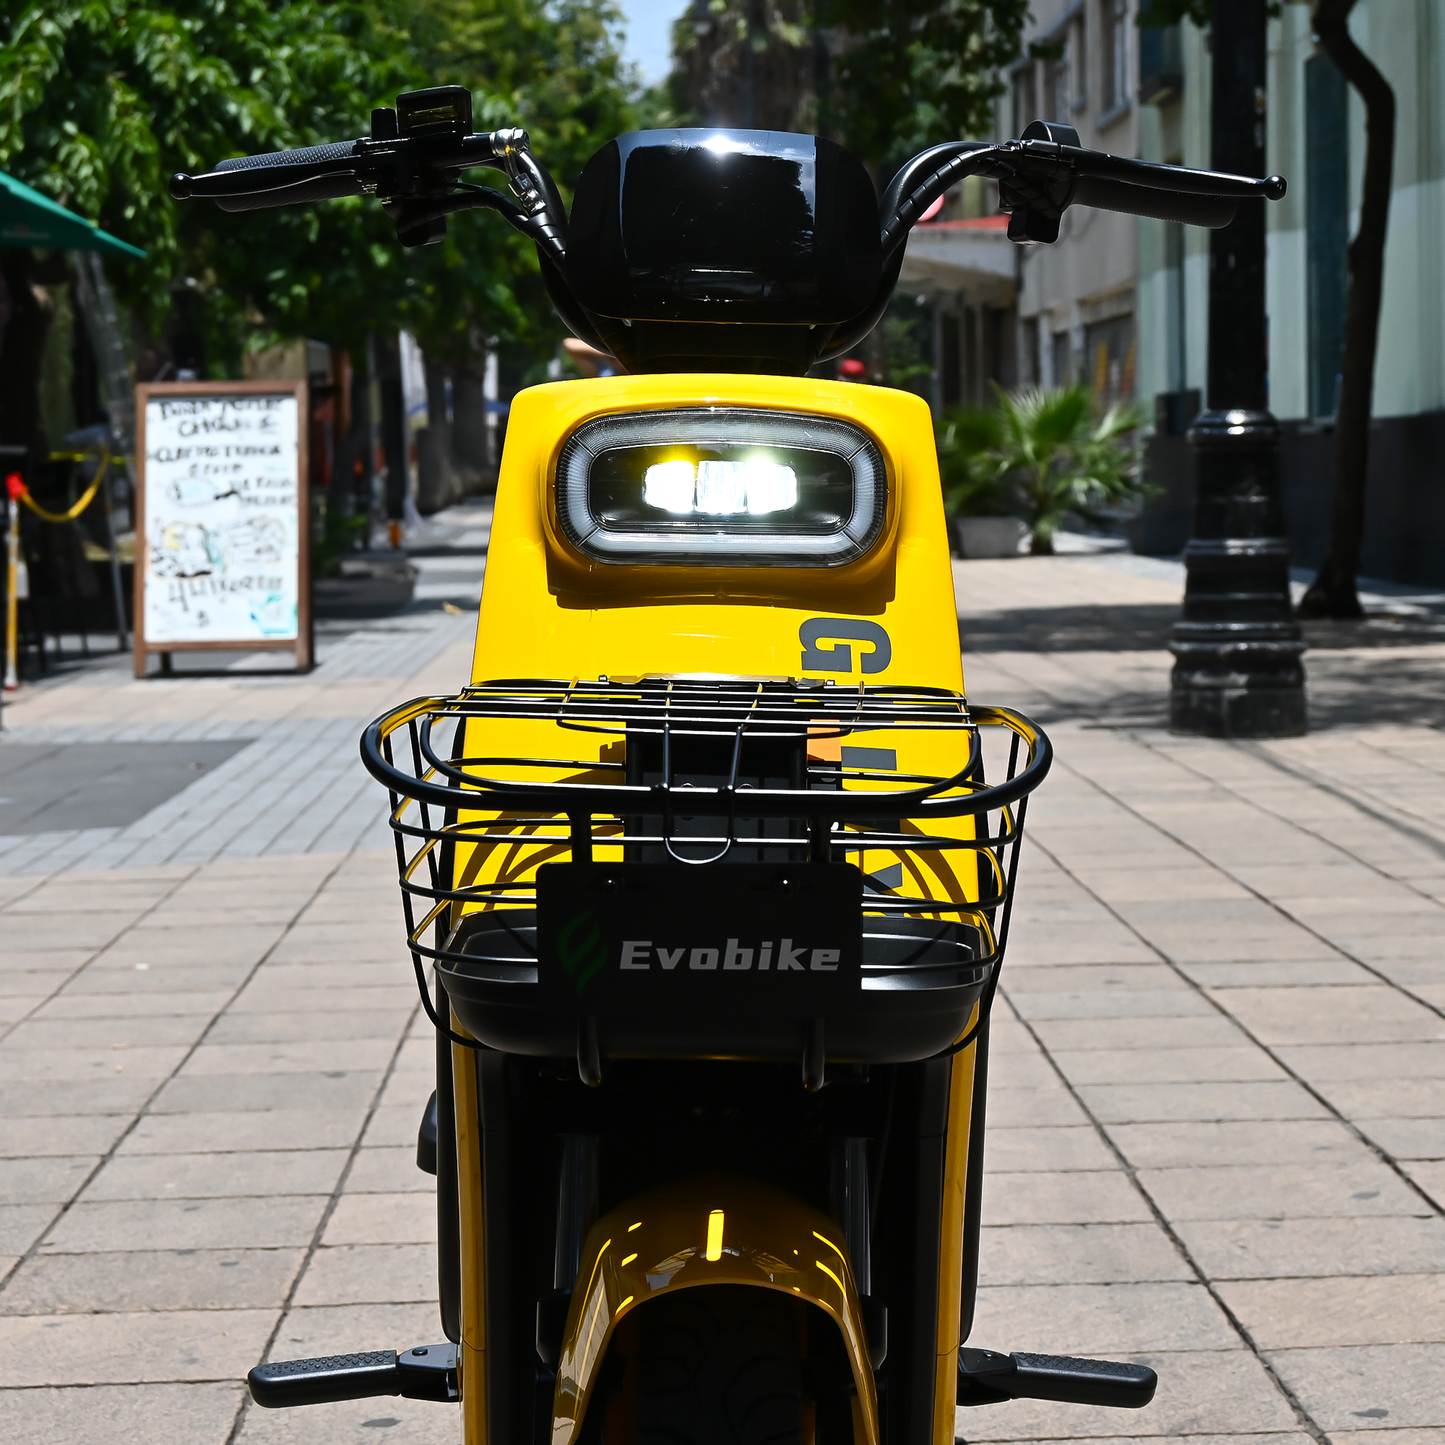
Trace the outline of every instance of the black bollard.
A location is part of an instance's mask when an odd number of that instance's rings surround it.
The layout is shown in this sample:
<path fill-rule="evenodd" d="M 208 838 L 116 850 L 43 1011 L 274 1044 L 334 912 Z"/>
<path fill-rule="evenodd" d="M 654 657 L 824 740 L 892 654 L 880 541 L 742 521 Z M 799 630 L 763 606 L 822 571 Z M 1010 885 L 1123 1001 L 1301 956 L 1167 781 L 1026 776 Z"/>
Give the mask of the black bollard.
<path fill-rule="evenodd" d="M 1280 493 L 1278 424 L 1268 409 L 1264 202 L 1245 202 L 1232 224 L 1211 234 L 1207 405 L 1186 434 L 1197 455 L 1197 494 L 1191 538 L 1184 551 L 1186 586 L 1181 620 L 1173 628 L 1170 725 L 1175 733 L 1222 737 L 1302 736 L 1307 730 L 1301 627 L 1294 620 L 1289 587 L 1289 556 Z M 1215 0 L 1213 11 L 1212 168 L 1252 176 L 1265 175 L 1266 0 Z"/>

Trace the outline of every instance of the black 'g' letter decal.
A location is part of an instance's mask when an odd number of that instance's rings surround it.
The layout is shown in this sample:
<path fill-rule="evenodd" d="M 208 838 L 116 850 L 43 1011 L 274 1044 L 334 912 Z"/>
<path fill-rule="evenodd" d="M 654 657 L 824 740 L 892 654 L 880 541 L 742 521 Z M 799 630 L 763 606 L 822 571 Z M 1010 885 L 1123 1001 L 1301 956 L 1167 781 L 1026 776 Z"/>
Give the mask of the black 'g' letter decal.
<path fill-rule="evenodd" d="M 811 618 L 801 624 L 799 636 L 803 649 L 800 665 L 801 671 L 848 673 L 853 672 L 852 649 L 846 641 L 855 641 L 869 645 L 872 649 L 860 655 L 859 666 L 863 674 L 877 674 L 889 666 L 892 654 L 891 641 L 886 631 L 878 624 L 860 619 L 830 618 Z M 817 646 L 822 639 L 834 640 L 835 645 L 828 647 Z"/>

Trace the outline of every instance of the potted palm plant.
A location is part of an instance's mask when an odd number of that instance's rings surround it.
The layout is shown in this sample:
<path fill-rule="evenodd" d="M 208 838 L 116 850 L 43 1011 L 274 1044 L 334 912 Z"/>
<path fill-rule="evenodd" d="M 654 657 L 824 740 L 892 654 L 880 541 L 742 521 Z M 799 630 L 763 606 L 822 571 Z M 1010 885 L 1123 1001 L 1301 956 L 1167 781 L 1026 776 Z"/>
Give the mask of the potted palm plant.
<path fill-rule="evenodd" d="M 1139 476 L 1140 451 L 1129 438 L 1146 421 L 1146 411 L 1135 402 L 1113 403 L 1100 417 L 1090 390 L 1079 384 L 1051 389 L 1024 387 L 1010 394 L 997 387 L 994 406 L 953 408 L 944 413 L 937 435 L 946 509 L 954 520 L 965 557 L 1014 555 L 1028 536 L 1032 555 L 1052 554 L 1054 534 L 1070 513 L 1097 522 L 1102 508 L 1138 501 L 1152 490 Z"/>

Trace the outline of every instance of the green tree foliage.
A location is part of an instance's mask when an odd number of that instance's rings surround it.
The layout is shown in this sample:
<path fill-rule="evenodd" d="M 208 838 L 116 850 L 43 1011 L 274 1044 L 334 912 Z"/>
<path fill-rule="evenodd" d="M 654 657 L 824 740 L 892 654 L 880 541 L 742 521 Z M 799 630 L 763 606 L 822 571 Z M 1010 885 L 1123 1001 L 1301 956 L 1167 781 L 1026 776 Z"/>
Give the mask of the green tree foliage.
<path fill-rule="evenodd" d="M 955 408 L 946 413 L 939 426 L 939 456 L 949 512 L 965 515 L 1019 515 L 1031 529 L 1033 553 L 1052 553 L 1052 538 L 1070 513 L 1091 519 L 1104 507 L 1139 500 L 1152 490 L 1138 476 L 1139 452 L 1129 437 L 1148 419 L 1137 403 L 1115 403 L 1100 418 L 1091 392 L 1083 385 L 1047 390 L 1029 386 L 1010 394 L 996 387 L 996 404 L 988 408 Z"/>
<path fill-rule="evenodd" d="M 181 0 L 168 6 L 135 0 L 63 0 L 11 8 L 0 50 L 0 166 L 148 251 L 147 260 L 115 267 L 125 298 L 156 329 L 180 293 L 217 369 L 234 366 L 244 337 L 314 335 L 355 348 L 367 331 L 409 326 L 434 352 L 461 352 L 480 333 L 541 353 L 550 350 L 560 329 L 543 298 L 531 249 L 495 216 L 472 213 L 454 219 L 446 242 L 404 254 L 379 206 L 362 198 L 241 214 L 222 213 L 207 202 L 172 203 L 164 188 L 170 172 L 203 170 L 230 156 L 346 139 L 367 133 L 371 108 L 393 102 L 397 90 L 447 81 L 471 86 L 479 125 L 526 124 L 542 157 L 569 183 L 590 151 L 626 124 L 626 78 L 618 60 L 617 15 L 609 0 L 339 0 Z"/>
<path fill-rule="evenodd" d="M 861 158 L 886 172 L 929 144 L 992 132 L 991 102 L 1003 91 L 1002 72 L 1019 55 L 1021 30 L 1028 13 L 1028 0 L 813 0 L 815 22 L 834 31 L 832 78 L 820 102 L 821 121 Z"/>

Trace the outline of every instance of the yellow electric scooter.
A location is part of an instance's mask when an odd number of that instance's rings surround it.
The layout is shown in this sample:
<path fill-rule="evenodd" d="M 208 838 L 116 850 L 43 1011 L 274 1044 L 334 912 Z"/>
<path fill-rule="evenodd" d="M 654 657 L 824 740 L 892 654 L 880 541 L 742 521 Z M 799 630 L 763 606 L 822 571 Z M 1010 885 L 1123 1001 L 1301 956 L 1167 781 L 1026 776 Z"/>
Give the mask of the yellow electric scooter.
<path fill-rule="evenodd" d="M 1051 241 L 1072 202 L 1215 226 L 1284 183 L 1177 170 L 1085 152 L 1069 127 L 1035 122 L 1018 142 L 937 146 L 904 167 L 879 202 L 861 164 L 824 138 L 733 130 L 641 132 L 612 141 L 583 171 L 570 215 L 521 131 L 472 134 L 469 93 L 450 86 L 401 96 L 364 141 L 232 161 L 171 186 L 234 210 L 368 192 L 384 200 L 405 245 L 438 239 L 451 212 L 483 204 L 533 237 L 559 314 L 626 374 L 532 388 L 514 400 L 498 490 L 471 683 L 456 696 L 410 701 L 367 729 L 361 755 L 390 796 L 413 965 L 438 1037 L 436 1094 L 422 1127 L 418 1162 L 437 1173 L 442 1344 L 256 1367 L 249 1380 L 257 1404 L 283 1406 L 391 1394 L 460 1402 L 465 1444 L 949 1445 L 957 1406 L 1028 1397 L 1128 1407 L 1148 1404 L 1156 1377 L 1144 1366 L 967 1348 L 976 1285 L 989 1010 L 1004 952 L 1026 800 L 1050 768 L 1048 739 L 1021 714 L 966 701 L 930 413 L 912 394 L 811 378 L 810 370 L 857 345 L 884 313 L 912 221 L 964 174 L 996 179 L 1014 240 Z M 476 165 L 504 170 L 516 199 L 455 180 Z"/>

